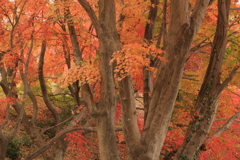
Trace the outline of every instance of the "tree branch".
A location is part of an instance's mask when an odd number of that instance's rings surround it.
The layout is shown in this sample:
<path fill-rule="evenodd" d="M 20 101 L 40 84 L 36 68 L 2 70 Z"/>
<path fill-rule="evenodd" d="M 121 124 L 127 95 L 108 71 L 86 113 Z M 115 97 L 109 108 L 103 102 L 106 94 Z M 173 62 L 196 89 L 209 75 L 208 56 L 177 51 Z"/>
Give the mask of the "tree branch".
<path fill-rule="evenodd" d="M 63 121 L 62 122 L 55 125 L 47 128 L 41 131 L 41 135 L 42 134 L 48 130 L 55 128 L 67 122 L 73 118 L 74 117 L 72 114 L 72 116 Z"/>
<path fill-rule="evenodd" d="M 233 78 L 236 74 L 238 70 L 240 67 L 240 65 L 239 65 L 235 67 L 234 68 L 230 73 L 226 79 L 224 80 L 219 89 L 218 91 L 219 95 L 229 83 Z"/>
<path fill-rule="evenodd" d="M 206 12 L 208 6 L 210 2 L 210 0 L 197 0 L 197 1 L 194 7 L 191 17 L 191 25 L 195 27 L 192 27 L 194 30 L 193 29 L 194 35 L 197 34 L 198 29 L 200 28 L 201 24 Z"/>
<path fill-rule="evenodd" d="M 230 119 L 222 118 L 220 119 L 216 119 L 213 121 L 226 121 Z M 240 121 L 236 121 L 238 120 L 234 121 L 240 123 Z"/>
<path fill-rule="evenodd" d="M 228 89 L 231 93 L 239 97 L 240 97 L 240 94 L 236 93 L 229 89 Z"/>
<path fill-rule="evenodd" d="M 43 67 L 44 63 L 44 59 L 46 48 L 46 43 L 44 40 L 42 43 L 40 54 L 39 62 L 38 66 L 39 74 L 39 80 L 42 93 L 43 97 L 43 99 L 47 107 L 52 114 L 54 118 L 56 123 L 59 123 L 60 121 L 59 113 L 58 112 L 56 108 L 54 107 L 49 99 L 47 89 L 44 78 Z"/>
<path fill-rule="evenodd" d="M 230 118 L 228 120 L 219 130 L 212 134 L 212 137 L 217 137 L 223 133 L 224 131 L 228 129 L 231 124 L 239 117 L 240 117 L 240 112 L 238 112 Z"/>
<path fill-rule="evenodd" d="M 190 80 L 195 81 L 200 81 L 198 80 L 197 79 L 184 76 L 181 78 Z"/>
<path fill-rule="evenodd" d="M 240 8 L 230 8 L 230 10 L 240 10 Z"/>
<path fill-rule="evenodd" d="M 83 101 L 80 101 L 85 105 L 86 105 L 89 111 L 89 112 L 92 116 L 96 114 L 97 114 L 98 110 L 97 109 L 96 104 L 93 99 L 93 97 L 89 84 L 85 83 L 84 85 L 83 83 L 82 90 L 82 97 Z"/>
<path fill-rule="evenodd" d="M 90 5 L 86 0 L 78 0 L 78 1 L 83 8 L 84 8 L 91 20 L 93 25 L 94 25 L 94 26 L 96 30 L 98 38 L 101 31 L 101 27 L 98 19 L 94 11 Z"/>
<path fill-rule="evenodd" d="M 46 144 L 39 149 L 37 150 L 33 153 L 25 158 L 25 160 L 31 160 L 35 158 L 39 155 L 46 151 L 49 148 L 57 141 L 62 138 L 65 134 L 70 132 L 74 130 L 72 129 L 77 123 L 83 119 L 85 115 L 87 110 L 85 109 L 87 108 L 83 108 L 83 109 L 79 114 L 74 117 L 74 118 L 70 123 L 63 131 L 58 134 L 53 138 Z"/>

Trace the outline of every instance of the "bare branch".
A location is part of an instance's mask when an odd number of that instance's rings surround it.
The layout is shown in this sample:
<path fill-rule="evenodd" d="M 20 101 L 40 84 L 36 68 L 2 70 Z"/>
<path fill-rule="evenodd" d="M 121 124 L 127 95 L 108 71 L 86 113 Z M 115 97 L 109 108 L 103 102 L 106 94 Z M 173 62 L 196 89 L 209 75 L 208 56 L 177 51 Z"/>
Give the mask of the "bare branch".
<path fill-rule="evenodd" d="M 220 87 L 218 93 L 220 94 L 229 83 L 233 78 L 236 74 L 238 70 L 240 67 L 240 65 L 239 65 L 235 67 L 234 68 L 230 73 L 228 76 L 223 82 Z"/>
<path fill-rule="evenodd" d="M 228 89 L 231 93 L 239 97 L 240 97 L 240 94 L 236 93 L 229 89 Z"/>
<path fill-rule="evenodd" d="M 194 78 L 186 77 L 184 76 L 181 78 L 186 79 L 194 81 L 200 81 Z"/>
<path fill-rule="evenodd" d="M 83 119 L 86 114 L 86 108 L 83 108 L 83 109 L 79 114 L 74 117 L 74 118 L 70 123 L 63 131 L 58 134 L 53 138 L 46 144 L 36 151 L 30 155 L 25 158 L 25 160 L 31 160 L 35 158 L 39 155 L 46 151 L 49 148 L 57 141 L 62 138 L 65 134 L 70 132 L 73 131 L 72 129 L 77 123 Z"/>
<path fill-rule="evenodd" d="M 216 119 L 213 121 L 226 121 L 230 119 L 222 118 L 220 119 Z M 235 122 L 236 122 L 240 123 L 240 121 L 236 121 L 238 120 L 234 121 Z"/>
<path fill-rule="evenodd" d="M 39 80 L 42 93 L 43 97 L 43 99 L 47 107 L 52 114 L 57 124 L 58 122 L 59 124 L 60 120 L 59 114 L 57 110 L 52 104 L 48 96 L 47 88 L 45 83 L 43 70 L 44 60 L 45 53 L 46 49 L 46 43 L 44 40 L 42 43 L 40 54 L 39 62 L 38 66 L 39 74 Z"/>
<path fill-rule="evenodd" d="M 240 8 L 230 8 L 230 10 L 240 10 Z"/>
<path fill-rule="evenodd" d="M 41 135 L 42 134 L 48 130 L 55 128 L 67 122 L 72 119 L 73 119 L 74 116 L 72 114 L 72 116 L 68 118 L 60 123 L 58 123 L 58 124 L 47 128 L 41 131 Z"/>
<path fill-rule="evenodd" d="M 234 121 L 239 117 L 240 117 L 240 112 L 238 112 L 230 118 L 228 120 L 219 130 L 212 134 L 212 137 L 217 137 L 222 134 L 225 130 L 227 130 Z"/>
<path fill-rule="evenodd" d="M 137 110 L 144 110 L 144 108 L 136 107 Z"/>

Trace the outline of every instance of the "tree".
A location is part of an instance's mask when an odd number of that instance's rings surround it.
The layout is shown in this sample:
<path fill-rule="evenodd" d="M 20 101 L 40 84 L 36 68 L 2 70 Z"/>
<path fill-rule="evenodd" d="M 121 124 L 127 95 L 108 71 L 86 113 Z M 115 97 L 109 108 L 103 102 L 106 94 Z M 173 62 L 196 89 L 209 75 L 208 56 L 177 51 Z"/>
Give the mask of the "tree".
<path fill-rule="evenodd" d="M 147 160 L 158 159 L 164 144 L 169 127 L 174 124 L 172 117 L 178 115 L 172 111 L 182 100 L 178 98 L 186 93 L 179 91 L 182 79 L 197 80 L 186 75 L 197 70 L 194 66 L 201 67 L 208 66 L 206 72 L 203 68 L 200 75 L 204 75 L 199 93 L 196 88 L 192 88 L 192 96 L 197 98 L 190 103 L 181 105 L 194 105 L 191 112 L 186 113 L 190 122 L 185 133 L 185 137 L 181 146 L 173 151 L 164 158 L 187 159 L 198 158 L 201 148 L 209 139 L 208 135 L 212 126 L 217 109 L 220 95 L 237 73 L 239 69 L 239 46 L 234 42 L 240 39 L 235 33 L 239 32 L 239 16 L 231 16 L 229 25 L 230 0 L 219 0 L 217 5 L 213 0 L 198 0 L 194 1 L 182 0 L 163 1 L 155 0 L 147 1 L 139 0 L 135 1 L 123 0 L 118 1 L 104 0 L 94 1 L 78 0 L 78 2 L 65 0 L 52 2 L 25 0 L 27 1 L 6 1 L 1 8 L 1 30 L 4 45 L 1 45 L 1 86 L 7 99 L 13 99 L 7 110 L 6 116 L 11 105 L 17 113 L 19 122 L 10 139 L 6 140 L 3 134 L 6 120 L 1 127 L 0 140 L 4 141 L 5 146 L 16 136 L 21 120 L 33 144 L 37 146 L 34 150 L 25 155 L 27 159 L 33 159 L 41 154 L 46 159 L 62 159 L 65 145 L 64 138 L 66 133 L 81 130 L 97 133 L 100 158 L 105 160 L 120 159 L 116 141 L 116 136 L 115 132 L 119 130 L 115 125 L 116 106 L 121 106 L 121 115 L 117 109 L 117 117 L 121 116 L 124 137 L 128 150 L 129 159 L 140 159 Z M 143 94 L 144 126 L 142 131 L 139 128 L 136 106 L 136 92 Z M 51 118 L 52 125 L 38 125 L 44 122 L 38 119 L 43 116 L 38 109 L 45 110 Z M 209 56 L 204 56 L 204 64 L 195 62 L 199 52 L 211 52 Z M 236 113 L 222 128 L 228 127 L 240 115 Z M 87 115 L 92 116 L 95 128 L 90 127 L 90 119 L 83 120 Z M 206 24 L 212 21 L 217 21 L 216 29 Z M 214 132 L 213 137 L 221 134 L 224 129 Z M 68 89 L 59 89 L 57 83 Z M 60 78 L 61 74 L 61 78 L 58 82 L 51 77 Z M 224 61 L 224 56 L 228 56 L 229 61 Z M 72 103 L 68 104 L 66 99 L 70 99 Z M 78 139 L 85 140 L 81 134 Z M 4 153 L 6 147 L 0 146 Z M 52 134 L 46 136 L 48 131 Z M 206 34 L 205 27 L 209 30 Z M 230 49 L 226 51 L 227 45 Z"/>

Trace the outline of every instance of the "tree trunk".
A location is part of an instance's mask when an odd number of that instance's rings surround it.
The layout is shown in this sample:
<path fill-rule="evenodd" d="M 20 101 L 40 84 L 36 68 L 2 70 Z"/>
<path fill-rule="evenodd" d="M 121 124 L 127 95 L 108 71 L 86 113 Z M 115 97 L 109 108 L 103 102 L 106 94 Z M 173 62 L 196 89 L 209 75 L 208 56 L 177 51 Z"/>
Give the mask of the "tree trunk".
<path fill-rule="evenodd" d="M 151 71 L 145 67 L 143 69 L 143 87 L 144 91 L 143 95 L 144 109 L 144 122 L 145 122 L 147 118 L 148 112 L 151 96 L 150 96 L 152 92 L 153 88 L 152 75 L 152 71 Z M 159 4 L 159 0 L 151 0 L 151 4 L 154 5 L 150 7 L 150 9 L 148 19 L 150 22 L 151 23 L 147 23 L 145 30 L 144 38 L 147 42 L 147 43 L 151 44 L 153 39 L 153 33 L 157 16 L 158 8 L 159 7 L 155 7 Z M 153 57 L 147 56 L 151 59 Z M 152 67 L 151 65 L 150 63 L 150 67 Z"/>
<path fill-rule="evenodd" d="M 191 9 L 188 0 L 181 1 L 177 0 L 171 0 L 171 22 L 169 28 L 165 58 L 168 59 L 166 63 L 160 65 L 156 81 L 154 85 L 153 91 L 151 95 L 151 99 L 148 111 L 148 113 L 142 137 L 139 144 L 134 149 L 135 153 L 131 158 L 135 160 L 155 160 L 159 159 L 159 155 L 166 135 L 169 122 L 170 121 L 175 102 L 179 88 L 185 61 L 185 58 L 189 50 L 193 40 L 203 20 L 209 1 L 205 0 L 206 1 L 198 0 L 190 18 L 190 13 Z"/>
<path fill-rule="evenodd" d="M 110 62 L 112 55 L 115 51 L 120 50 L 121 48 L 119 37 L 116 28 L 116 20 L 115 1 L 111 0 L 99 0 L 98 5 L 99 3 L 99 20 L 90 5 L 87 1 L 83 0 L 77 0 L 87 12 L 96 30 L 100 45 L 99 48 L 99 60 L 101 80 L 101 89 L 100 87 L 101 98 L 97 104 L 97 112 L 93 114 L 96 120 L 98 140 L 99 140 L 100 159 L 105 160 L 118 160 L 119 156 L 116 144 L 115 129 L 115 121 L 114 116 L 115 118 L 116 101 L 115 86 L 113 74 L 113 66 Z"/>
<path fill-rule="evenodd" d="M 193 116 L 193 120 L 190 123 L 186 134 L 185 139 L 183 144 L 178 151 L 174 159 L 177 160 L 186 158 L 189 159 L 197 158 L 200 151 L 199 149 L 203 143 L 207 136 L 212 125 L 216 112 L 218 104 L 218 100 L 220 95 L 222 91 L 227 85 L 230 81 L 234 75 L 236 67 L 233 71 L 228 77 L 221 85 L 220 81 L 221 69 L 224 56 L 226 48 L 227 37 L 228 23 L 228 17 L 230 5 L 230 0 L 218 0 L 218 18 L 216 34 L 215 35 L 210 60 L 206 74 L 198 96 L 197 101 L 195 105 L 195 112 Z"/>
<path fill-rule="evenodd" d="M 140 138 L 140 134 L 137 122 L 136 107 L 135 99 L 134 95 L 134 91 L 132 83 L 132 80 L 130 75 L 128 75 L 119 82 L 119 87 L 120 99 L 122 111 L 123 130 L 126 143 L 128 147 L 129 151 L 129 155 L 131 156 L 133 152 L 133 146 L 138 143 L 139 143 Z"/>
<path fill-rule="evenodd" d="M 119 158 L 118 151 L 116 146 L 115 127 L 115 117 L 116 103 L 115 86 L 113 76 L 113 72 L 112 64 L 110 64 L 111 57 L 113 52 L 117 48 L 113 48 L 115 44 L 114 40 L 110 37 L 107 37 L 110 39 L 104 39 L 105 43 L 101 42 L 101 39 L 100 42 L 100 47 L 99 51 L 100 59 L 100 63 L 101 85 L 101 98 L 99 102 L 100 103 L 97 103 L 98 114 L 96 115 L 97 131 L 98 138 L 99 142 L 100 155 L 100 159 L 105 160 L 118 160 Z M 106 44 L 107 41 L 110 44 Z"/>
<path fill-rule="evenodd" d="M 4 160 L 5 156 L 6 158 L 7 145 L 8 143 L 6 137 L 4 137 L 4 136 L 1 132 L 0 135 L 1 133 L 0 138 L 0 145 L 1 143 L 0 148 L 0 160 Z"/>

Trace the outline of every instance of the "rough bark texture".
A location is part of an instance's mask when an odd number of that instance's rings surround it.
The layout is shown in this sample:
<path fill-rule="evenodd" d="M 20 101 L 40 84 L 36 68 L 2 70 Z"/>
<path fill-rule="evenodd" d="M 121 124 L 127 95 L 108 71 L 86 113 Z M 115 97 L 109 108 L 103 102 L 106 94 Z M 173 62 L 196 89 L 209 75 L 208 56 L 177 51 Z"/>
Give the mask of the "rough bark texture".
<path fill-rule="evenodd" d="M 150 101 L 151 94 L 153 89 L 152 75 L 152 71 L 149 70 L 144 67 L 143 72 L 143 85 L 144 91 L 143 95 L 144 107 L 144 120 L 145 122 L 147 118 Z M 148 19 L 151 22 L 147 24 L 145 30 L 144 38 L 150 45 L 152 42 L 153 38 L 153 34 L 156 20 L 157 16 L 158 7 L 155 7 L 159 4 L 159 0 L 151 0 L 151 4 L 152 4 L 150 8 Z M 150 55 L 149 58 L 151 59 Z"/>
<path fill-rule="evenodd" d="M 97 106 L 100 113 L 96 116 L 97 127 L 97 131 L 99 143 L 100 151 L 100 159 L 105 160 L 119 159 L 118 151 L 116 145 L 115 128 L 115 124 L 114 120 L 115 114 L 116 99 L 113 75 L 113 71 L 112 64 L 109 63 L 112 57 L 112 53 L 121 48 L 116 45 L 116 39 L 118 42 L 118 36 L 117 32 L 115 28 L 115 24 L 109 24 L 109 22 L 112 23 L 115 21 L 115 11 L 111 10 L 115 8 L 115 4 L 111 1 L 100 1 L 99 4 L 100 14 L 101 20 L 100 18 L 101 27 L 103 28 L 104 36 L 102 39 L 100 37 L 100 46 L 99 50 L 100 60 L 100 64 L 101 86 L 101 98 Z"/>
<path fill-rule="evenodd" d="M 99 143 L 100 159 L 105 160 L 118 160 L 119 156 L 118 151 L 116 146 L 115 127 L 114 121 L 115 113 L 116 100 L 114 79 L 113 76 L 113 66 L 110 62 L 113 53 L 121 48 L 118 34 L 116 28 L 116 24 L 115 1 L 109 0 L 100 0 L 98 4 L 99 4 L 99 21 L 94 12 L 87 1 L 83 0 L 78 0 L 79 2 L 88 14 L 96 30 L 100 45 L 99 48 L 100 67 L 101 83 L 101 98 L 97 104 L 97 113 L 94 113 L 97 125 L 97 131 Z"/>
<path fill-rule="evenodd" d="M 134 91 L 132 83 L 132 80 L 130 75 L 127 76 L 119 82 L 119 85 L 120 99 L 123 117 L 122 116 L 123 124 L 123 128 L 125 140 L 129 150 L 129 153 L 130 157 L 133 152 L 132 149 L 134 148 L 133 146 L 138 143 L 139 143 L 140 138 L 140 134 L 137 122 L 136 107 L 135 99 L 134 95 Z"/>
<path fill-rule="evenodd" d="M 6 136 L 5 138 L 4 135 L 3 136 L 1 132 L 0 134 L 0 145 L 1 143 L 0 150 L 0 160 L 4 160 L 6 155 L 7 145 L 8 144 Z"/>
<path fill-rule="evenodd" d="M 159 159 L 159 155 L 166 135 L 168 124 L 170 120 L 176 98 L 178 92 L 180 81 L 182 77 L 183 67 L 184 67 L 185 57 L 188 52 L 192 42 L 203 20 L 209 0 L 202 1 L 202 0 L 197 1 L 191 17 L 190 18 L 190 13 L 191 9 L 188 1 L 184 0 L 172 0 L 171 3 L 171 22 L 169 28 L 167 44 L 165 57 L 168 61 L 164 64 L 161 64 L 156 81 L 154 85 L 153 91 L 151 95 L 151 99 L 148 111 L 147 119 L 141 139 L 140 143 L 135 148 L 135 156 L 131 159 L 142 160 L 155 160 Z"/>
<path fill-rule="evenodd" d="M 196 102 L 195 107 L 195 113 L 192 121 L 190 122 L 183 145 L 181 147 L 178 151 L 175 157 L 176 160 L 183 159 L 190 159 L 197 158 L 200 146 L 202 145 L 211 127 L 217 109 L 217 105 L 220 94 L 226 86 L 229 81 L 228 78 L 221 85 L 220 81 L 221 69 L 226 47 L 227 38 L 228 18 L 230 4 L 230 0 L 218 0 L 218 18 L 216 34 L 215 35 L 210 60 L 207 71 Z M 233 76 L 232 73 L 229 78 Z"/>

